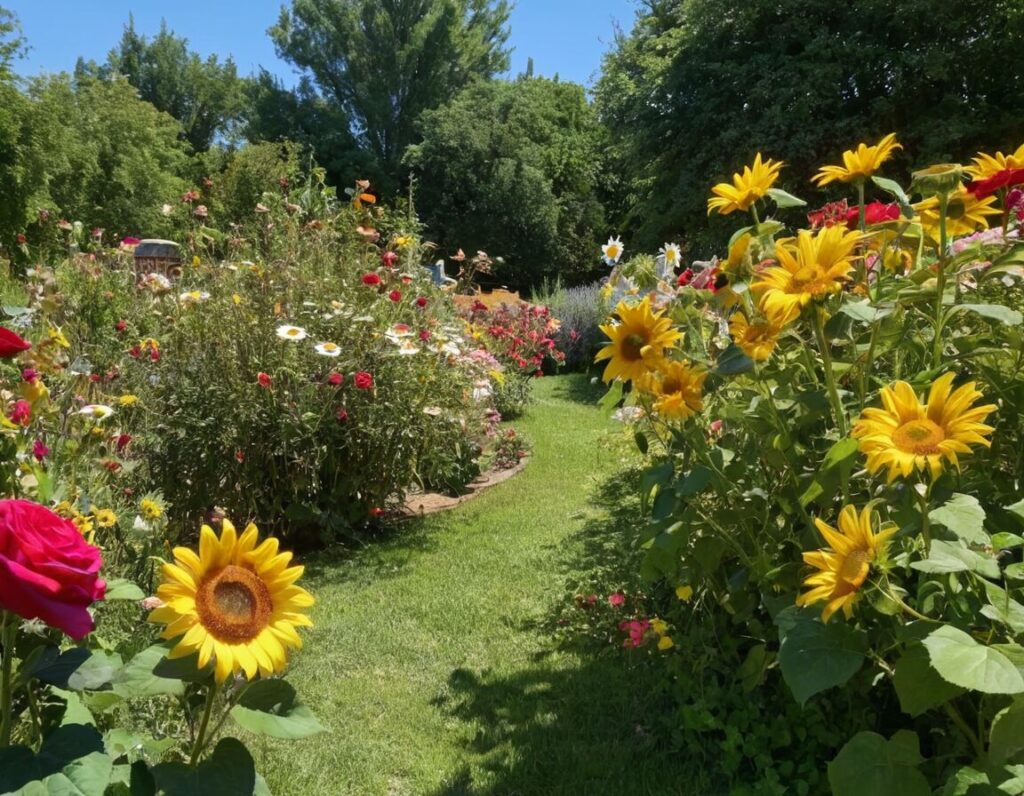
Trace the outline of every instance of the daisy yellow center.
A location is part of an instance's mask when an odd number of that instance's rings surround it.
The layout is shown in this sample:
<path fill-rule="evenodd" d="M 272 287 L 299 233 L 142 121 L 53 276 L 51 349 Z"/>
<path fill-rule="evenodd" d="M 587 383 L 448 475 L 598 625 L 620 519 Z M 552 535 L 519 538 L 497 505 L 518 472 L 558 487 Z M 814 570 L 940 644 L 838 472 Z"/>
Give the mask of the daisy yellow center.
<path fill-rule="evenodd" d="M 626 337 L 621 344 L 622 356 L 626 359 L 632 361 L 638 361 L 642 360 L 642 349 L 647 345 L 647 341 L 646 337 L 640 334 L 635 333 Z"/>
<path fill-rule="evenodd" d="M 337 349 L 337 345 L 329 343 L 328 344 L 324 344 L 323 349 L 329 351 L 333 351 Z"/>
<path fill-rule="evenodd" d="M 296 336 L 300 333 L 298 329 L 289 329 L 286 333 L 290 336 Z"/>
<path fill-rule="evenodd" d="M 617 258 L 619 254 L 619 248 L 613 245 L 608 247 L 607 253 L 609 257 L 613 258 Z"/>
<path fill-rule="evenodd" d="M 273 608 L 271 596 L 266 584 L 252 571 L 236 565 L 228 565 L 201 582 L 196 595 L 197 613 L 202 624 L 213 636 L 224 642 L 237 643 L 251 641 L 266 627 Z"/>
<path fill-rule="evenodd" d="M 940 452 L 938 445 L 947 438 L 944 430 L 931 420 L 925 418 L 910 421 L 897 428 L 893 433 L 892 438 L 894 443 L 900 450 L 917 455 L 935 454 Z"/>
<path fill-rule="evenodd" d="M 857 584 L 861 576 L 863 565 L 870 562 L 870 557 L 867 551 L 861 549 L 857 549 L 849 553 L 844 559 L 839 572 L 840 579 L 847 582 Z"/>

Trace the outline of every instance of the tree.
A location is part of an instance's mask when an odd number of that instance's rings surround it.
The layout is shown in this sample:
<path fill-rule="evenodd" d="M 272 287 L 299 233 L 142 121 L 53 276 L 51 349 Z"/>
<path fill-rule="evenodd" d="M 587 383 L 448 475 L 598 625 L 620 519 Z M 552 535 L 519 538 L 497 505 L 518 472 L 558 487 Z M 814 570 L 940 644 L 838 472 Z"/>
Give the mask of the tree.
<path fill-rule="evenodd" d="M 214 54 L 204 60 L 198 53 L 189 50 L 187 39 L 177 36 L 162 22 L 160 32 L 151 40 L 136 32 L 133 19 L 129 17 L 119 45 L 109 53 L 107 63 L 103 67 L 80 63 L 76 73 L 107 77 L 115 73 L 122 75 L 137 89 L 141 98 L 178 120 L 182 127 L 182 135 L 197 153 L 207 150 L 219 136 L 228 136 L 242 113 L 245 99 L 244 82 L 238 75 L 236 65 L 229 56 L 222 64 Z"/>
<path fill-rule="evenodd" d="M 29 198 L 39 178 L 39 161 L 27 156 L 25 145 L 26 134 L 24 121 L 28 104 L 18 89 L 11 64 L 23 53 L 24 44 L 16 17 L 10 12 L 0 6 L 0 194 L 4 197 L 0 205 L 0 247 L 10 250 L 15 243 L 15 236 L 23 232 L 27 219 Z"/>
<path fill-rule="evenodd" d="M 728 221 L 704 220 L 709 186 L 730 176 L 758 152 L 787 162 L 780 185 L 813 202 L 823 201 L 828 194 L 811 191 L 806 181 L 821 163 L 835 162 L 844 149 L 895 131 L 906 148 L 890 168 L 894 175 L 928 163 L 969 158 L 979 148 L 1017 147 L 1024 139 L 1024 64 L 1017 55 L 1024 32 L 1024 6 L 1013 0 L 984 0 L 980 3 L 935 5 L 925 0 L 840 2 L 824 0 L 647 0 L 631 34 L 619 38 L 615 50 L 607 56 L 595 96 L 601 119 L 610 129 L 615 146 L 611 154 L 624 181 L 613 206 L 621 228 L 635 230 L 637 244 L 650 247 L 682 232 L 698 254 L 708 254 L 724 242 Z"/>
<path fill-rule="evenodd" d="M 513 81 L 481 81 L 463 90 L 447 105 L 422 115 L 419 126 L 423 142 L 410 148 L 406 161 L 418 175 L 417 206 L 433 239 L 448 251 L 484 249 L 506 261 L 499 278 L 520 288 L 539 284 L 543 278 L 560 275 L 572 280 L 593 266 L 597 235 L 603 231 L 604 213 L 596 192 L 601 173 L 602 138 L 593 109 L 588 105 L 583 88 L 575 84 L 523 77 Z"/>
<path fill-rule="evenodd" d="M 507 48 L 509 7 L 506 0 L 294 0 L 290 11 L 283 9 L 278 24 L 269 30 L 279 55 L 309 73 L 323 95 L 333 101 L 350 120 L 363 146 L 374 156 L 385 173 L 397 180 L 403 152 L 415 139 L 415 121 L 423 111 L 440 106 L 476 76 L 489 77 L 508 69 L 509 55 Z"/>

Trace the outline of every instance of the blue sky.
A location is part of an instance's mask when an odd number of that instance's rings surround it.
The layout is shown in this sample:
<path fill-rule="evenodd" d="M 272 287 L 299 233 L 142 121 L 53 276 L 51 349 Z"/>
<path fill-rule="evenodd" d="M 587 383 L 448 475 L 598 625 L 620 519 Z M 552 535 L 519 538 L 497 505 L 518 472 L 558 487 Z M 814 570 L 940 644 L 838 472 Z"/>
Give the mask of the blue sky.
<path fill-rule="evenodd" d="M 291 84 L 295 81 L 293 67 L 277 58 L 265 32 L 277 19 L 282 0 L 176 0 L 172 3 L 149 0 L 0 0 L 0 5 L 16 12 L 31 50 L 17 70 L 23 75 L 72 70 L 78 55 L 101 61 L 118 40 L 130 11 L 134 14 L 137 30 L 145 34 L 157 31 L 162 17 L 175 32 L 189 39 L 191 47 L 203 54 L 233 55 L 242 73 L 247 75 L 261 65 Z M 631 28 L 637 0 L 517 0 L 511 19 L 512 75 L 521 72 L 532 55 L 536 74 L 589 84 L 600 65 L 601 56 L 612 44 L 614 22 L 627 29 Z"/>

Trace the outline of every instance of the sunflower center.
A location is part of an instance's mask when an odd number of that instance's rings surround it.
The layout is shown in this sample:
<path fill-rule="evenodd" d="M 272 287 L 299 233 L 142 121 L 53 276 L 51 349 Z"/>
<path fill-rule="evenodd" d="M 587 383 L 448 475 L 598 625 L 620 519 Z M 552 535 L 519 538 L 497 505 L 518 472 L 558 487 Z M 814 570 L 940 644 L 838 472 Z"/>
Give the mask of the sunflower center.
<path fill-rule="evenodd" d="M 643 359 L 642 350 L 647 344 L 646 336 L 636 333 L 628 335 L 622 342 L 621 347 L 623 358 L 633 361 L 639 361 Z"/>
<path fill-rule="evenodd" d="M 819 269 L 813 265 L 803 266 L 793 274 L 791 280 L 795 292 L 805 292 L 807 287 L 816 282 L 819 278 Z"/>
<path fill-rule="evenodd" d="M 662 392 L 665 394 L 672 394 L 682 392 L 682 385 L 680 381 L 673 377 L 667 377 L 662 382 Z"/>
<path fill-rule="evenodd" d="M 953 200 L 948 203 L 947 210 L 947 217 L 956 220 L 963 218 L 966 214 L 966 207 L 964 202 L 960 200 Z"/>
<path fill-rule="evenodd" d="M 862 549 L 856 549 L 849 553 L 844 559 L 839 572 L 840 579 L 846 582 L 859 586 L 863 579 L 863 569 L 864 565 L 870 563 L 870 557 L 867 551 Z"/>
<path fill-rule="evenodd" d="M 918 455 L 925 455 L 939 453 L 939 445 L 946 437 L 944 430 L 930 419 L 924 418 L 906 422 L 894 431 L 892 437 L 894 443 L 901 451 Z"/>
<path fill-rule="evenodd" d="M 228 565 L 203 581 L 200 585 L 196 595 L 197 612 L 203 626 L 218 640 L 231 643 L 250 642 L 267 626 L 272 609 L 272 599 L 266 584 L 252 571 L 236 565 Z"/>

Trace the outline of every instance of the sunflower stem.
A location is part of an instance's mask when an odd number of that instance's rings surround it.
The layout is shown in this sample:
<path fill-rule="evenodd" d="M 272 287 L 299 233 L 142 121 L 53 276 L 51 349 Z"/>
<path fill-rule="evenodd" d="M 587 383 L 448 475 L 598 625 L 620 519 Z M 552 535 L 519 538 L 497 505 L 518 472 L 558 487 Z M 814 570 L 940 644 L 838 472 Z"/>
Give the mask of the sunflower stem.
<path fill-rule="evenodd" d="M 190 767 L 196 765 L 207 743 L 207 738 L 206 733 L 211 717 L 216 695 L 218 690 L 218 685 L 215 681 L 213 684 L 207 687 L 206 698 L 203 713 L 189 762 Z"/>
<path fill-rule="evenodd" d="M 936 304 L 935 313 L 932 367 L 937 368 L 941 364 L 943 317 L 943 304 L 946 276 L 947 229 L 946 224 L 948 209 L 948 192 L 942 192 L 939 196 L 939 230 L 940 234 L 939 257 L 937 264 Z"/>
<path fill-rule="evenodd" d="M 922 519 L 922 536 L 925 546 L 925 555 L 927 558 L 930 554 L 931 541 L 930 520 L 928 509 L 928 505 L 931 489 L 931 484 L 922 492 L 915 490 L 918 495 L 918 501 Z"/>
<path fill-rule="evenodd" d="M 984 746 L 979 737 L 970 727 L 952 702 L 945 702 L 944 707 L 945 711 L 952 721 L 961 731 L 970 743 L 979 761 L 985 759 L 985 751 Z"/>
<path fill-rule="evenodd" d="M 0 671 L 0 748 L 7 748 L 10 744 L 13 722 L 12 708 L 14 643 L 17 623 L 13 614 L 5 611 L 0 611 L 0 639 L 3 645 L 2 671 Z"/>
<path fill-rule="evenodd" d="M 847 434 L 846 418 L 837 388 L 829 345 L 825 337 L 824 326 L 824 309 L 819 305 L 814 312 L 814 329 L 820 354 L 822 358 L 829 398 L 835 415 L 836 423 L 841 438 L 845 438 Z"/>

